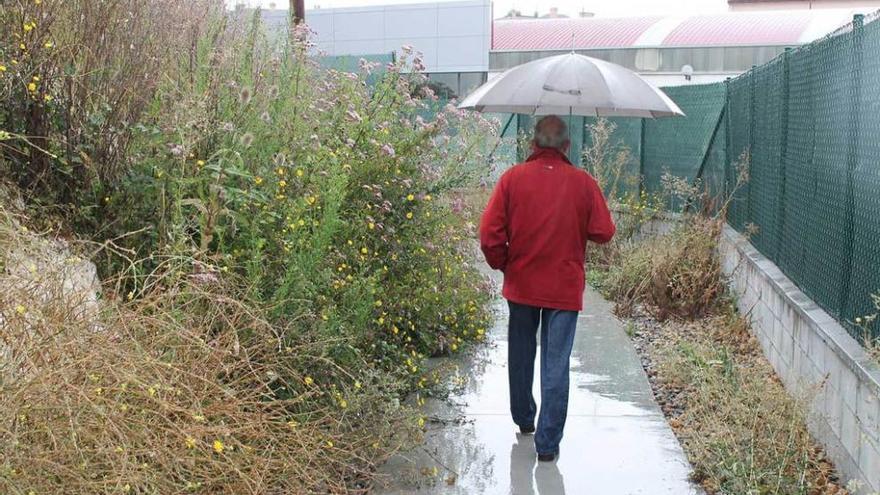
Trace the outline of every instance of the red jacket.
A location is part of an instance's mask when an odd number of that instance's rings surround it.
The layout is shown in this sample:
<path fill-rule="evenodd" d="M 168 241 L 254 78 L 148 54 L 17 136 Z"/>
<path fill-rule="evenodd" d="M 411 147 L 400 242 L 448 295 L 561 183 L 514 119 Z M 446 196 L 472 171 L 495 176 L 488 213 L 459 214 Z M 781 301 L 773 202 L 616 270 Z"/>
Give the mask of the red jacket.
<path fill-rule="evenodd" d="M 595 179 L 585 171 L 572 165 L 562 152 L 540 147 L 526 162 L 516 165 L 503 174 L 495 188 L 481 220 L 480 230 L 481 248 L 489 265 L 504 272 L 503 296 L 510 301 L 531 306 L 580 311 L 585 283 L 584 268 L 587 239 L 601 244 L 610 241 L 615 232 L 615 226 L 602 193 Z"/>

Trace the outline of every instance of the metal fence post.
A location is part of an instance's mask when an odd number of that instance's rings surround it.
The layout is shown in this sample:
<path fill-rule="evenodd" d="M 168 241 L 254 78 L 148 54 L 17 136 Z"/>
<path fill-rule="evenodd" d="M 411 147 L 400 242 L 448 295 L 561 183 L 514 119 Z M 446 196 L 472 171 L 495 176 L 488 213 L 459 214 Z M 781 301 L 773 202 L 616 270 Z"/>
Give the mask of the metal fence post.
<path fill-rule="evenodd" d="M 646 144 L 646 119 L 642 117 L 640 124 L 639 165 L 639 199 L 641 198 L 642 194 L 645 190 L 645 175 L 646 149 L 645 142 Z"/>
<path fill-rule="evenodd" d="M 853 16 L 852 47 L 851 58 L 852 68 L 851 73 L 852 95 L 849 107 L 849 135 L 846 162 L 847 166 L 846 187 L 845 216 L 846 225 L 845 234 L 846 258 L 843 262 L 843 272 L 842 289 L 839 299 L 839 316 L 842 320 L 849 316 L 849 306 L 851 302 L 849 298 L 853 267 L 854 235 L 854 175 L 858 160 L 859 132 L 859 123 L 861 92 L 861 73 L 864 31 L 864 17 L 861 13 Z"/>
<path fill-rule="evenodd" d="M 781 130 L 778 175 L 780 184 L 778 197 L 779 204 L 777 210 L 775 258 L 776 263 L 784 266 L 785 262 L 781 253 L 783 234 L 785 230 L 786 198 L 786 168 L 788 137 L 788 124 L 790 85 L 790 58 L 791 48 L 786 47 L 782 57 L 783 68 L 781 90 L 781 107 L 780 126 Z"/>
<path fill-rule="evenodd" d="M 755 125 L 755 89 L 756 85 L 755 80 L 755 73 L 756 67 L 754 64 L 748 72 L 749 104 L 749 110 L 748 123 L 749 127 L 748 146 L 749 159 L 748 162 L 748 167 L 749 183 L 754 179 L 752 175 L 753 169 L 752 164 L 754 163 Z M 754 218 L 752 200 L 752 187 L 748 187 L 746 201 L 746 221 L 742 224 L 753 223 Z"/>
<path fill-rule="evenodd" d="M 733 190 L 733 186 L 730 182 L 731 176 L 731 120 L 730 97 L 730 79 L 728 76 L 724 81 L 725 92 L 724 99 L 724 105 L 726 109 L 725 130 L 724 168 L 724 201 L 732 201 L 731 195 Z M 729 208 L 724 212 L 726 217 L 729 212 Z M 726 218 L 728 222 L 731 220 Z"/>

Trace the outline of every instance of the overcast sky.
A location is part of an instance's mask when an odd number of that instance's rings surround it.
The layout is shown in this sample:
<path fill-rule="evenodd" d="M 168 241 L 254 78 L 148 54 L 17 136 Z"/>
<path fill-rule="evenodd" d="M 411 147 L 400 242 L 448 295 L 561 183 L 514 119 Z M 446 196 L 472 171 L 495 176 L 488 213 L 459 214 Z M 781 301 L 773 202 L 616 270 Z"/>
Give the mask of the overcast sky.
<path fill-rule="evenodd" d="M 560 12 L 574 17 L 582 10 L 595 13 L 601 16 L 633 16 L 651 14 L 663 14 L 676 15 L 721 12 L 727 11 L 727 0 L 541 0 L 493 0 L 495 17 L 501 17 L 513 7 L 528 15 L 537 11 L 542 14 L 554 6 L 558 7 Z M 319 6 L 325 8 L 410 3 L 425 3 L 419 0 L 305 0 L 306 8 L 311 9 Z M 227 0 L 229 4 L 240 3 L 267 8 L 273 3 L 279 8 L 287 8 L 289 0 Z"/>

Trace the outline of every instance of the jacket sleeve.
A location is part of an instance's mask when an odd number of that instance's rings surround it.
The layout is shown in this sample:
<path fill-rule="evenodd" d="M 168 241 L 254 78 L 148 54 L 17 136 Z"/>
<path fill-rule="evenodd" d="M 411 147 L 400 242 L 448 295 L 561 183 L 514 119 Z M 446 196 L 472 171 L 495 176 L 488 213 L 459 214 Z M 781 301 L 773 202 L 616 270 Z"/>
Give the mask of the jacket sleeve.
<path fill-rule="evenodd" d="M 495 269 L 504 271 L 507 263 L 508 253 L 508 200 L 506 175 L 503 175 L 497 184 L 491 196 L 487 206 L 482 216 L 480 227 L 480 239 L 481 249 L 489 266 Z"/>
<path fill-rule="evenodd" d="M 600 188 L 595 180 L 590 177 L 589 184 L 589 196 L 591 205 L 587 228 L 588 239 L 596 243 L 601 244 L 609 242 L 613 237 L 616 231 L 616 227 L 608 207 L 607 202 Z"/>

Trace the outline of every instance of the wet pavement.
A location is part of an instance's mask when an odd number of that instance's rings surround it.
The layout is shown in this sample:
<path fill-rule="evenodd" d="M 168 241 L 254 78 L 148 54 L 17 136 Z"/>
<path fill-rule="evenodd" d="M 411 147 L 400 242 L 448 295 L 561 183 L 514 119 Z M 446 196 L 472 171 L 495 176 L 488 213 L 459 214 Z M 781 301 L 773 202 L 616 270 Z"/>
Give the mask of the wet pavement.
<path fill-rule="evenodd" d="M 558 460 L 552 463 L 537 463 L 532 435 L 522 436 L 511 421 L 508 408 L 506 302 L 498 300 L 496 323 L 488 334 L 489 343 L 472 355 L 451 360 L 460 370 L 454 379 L 461 385 L 446 399 L 430 399 L 423 409 L 429 419 L 424 445 L 393 457 L 381 469 L 380 494 L 468 494 L 552 495 L 701 494 L 688 480 L 689 466 L 679 444 L 654 401 L 648 381 L 622 325 L 611 313 L 610 305 L 589 288 L 579 320 L 571 363 L 571 385 L 568 418 Z M 535 399 L 539 400 L 539 379 L 535 377 Z"/>

